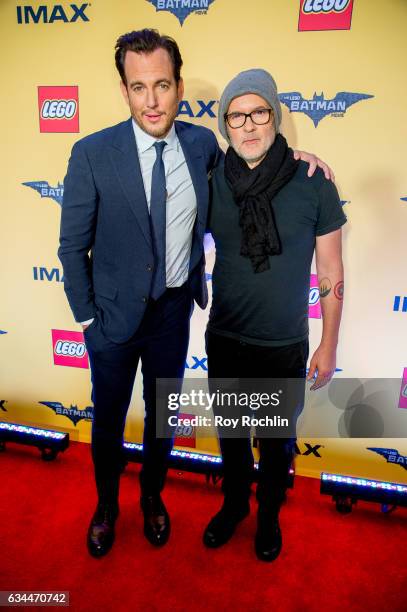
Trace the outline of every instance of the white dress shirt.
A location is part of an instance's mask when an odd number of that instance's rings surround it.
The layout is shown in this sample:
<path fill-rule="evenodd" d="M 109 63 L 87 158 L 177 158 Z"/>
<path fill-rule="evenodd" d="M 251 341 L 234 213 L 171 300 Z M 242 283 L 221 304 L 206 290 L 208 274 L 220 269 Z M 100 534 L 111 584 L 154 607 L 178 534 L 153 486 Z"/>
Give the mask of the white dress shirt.
<path fill-rule="evenodd" d="M 167 144 L 163 151 L 163 160 L 165 169 L 167 193 L 166 226 L 166 287 L 174 287 L 181 286 L 188 278 L 190 256 L 191 252 L 193 229 L 197 212 L 197 203 L 194 189 L 186 161 L 173 124 L 169 132 L 165 138 L 157 139 L 143 131 L 133 119 L 133 127 L 135 135 L 148 208 L 150 209 L 152 169 L 156 159 L 154 143 L 160 140 L 165 140 Z"/>

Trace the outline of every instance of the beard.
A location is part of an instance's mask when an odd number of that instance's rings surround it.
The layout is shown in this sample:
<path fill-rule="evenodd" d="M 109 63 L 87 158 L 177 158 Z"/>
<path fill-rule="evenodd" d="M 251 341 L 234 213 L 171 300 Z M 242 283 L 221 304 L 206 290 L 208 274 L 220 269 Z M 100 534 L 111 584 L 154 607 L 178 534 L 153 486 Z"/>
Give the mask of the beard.
<path fill-rule="evenodd" d="M 241 149 L 244 148 L 240 145 L 235 146 L 232 141 L 231 146 L 235 151 L 237 155 L 243 159 L 246 163 L 250 164 L 254 164 L 258 165 L 264 158 L 273 144 L 275 139 L 275 134 L 266 138 L 261 149 L 256 152 L 251 153 L 249 152 L 245 152 Z"/>
<path fill-rule="evenodd" d="M 177 110 L 169 112 L 162 113 L 160 120 L 157 124 L 151 123 L 145 118 L 143 113 L 137 113 L 132 110 L 131 114 L 133 118 L 139 127 L 145 132 L 151 136 L 155 138 L 162 138 L 166 136 L 170 130 L 173 124 L 177 114 Z"/>

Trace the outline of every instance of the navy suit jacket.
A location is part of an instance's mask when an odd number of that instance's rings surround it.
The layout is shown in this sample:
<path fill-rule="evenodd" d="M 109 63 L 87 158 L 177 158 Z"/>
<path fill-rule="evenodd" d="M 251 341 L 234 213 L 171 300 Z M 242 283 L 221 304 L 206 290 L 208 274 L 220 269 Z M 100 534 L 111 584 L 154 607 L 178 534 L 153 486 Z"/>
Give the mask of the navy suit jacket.
<path fill-rule="evenodd" d="M 85 137 L 74 145 L 65 179 L 58 255 L 63 267 L 65 291 L 75 318 L 78 322 L 97 317 L 105 335 L 114 342 L 125 342 L 135 333 L 142 319 L 150 293 L 153 275 L 154 261 L 149 215 L 132 123 L 131 119 Z M 203 244 L 208 208 L 208 176 L 217 164 L 222 154 L 213 133 L 209 129 L 176 120 L 175 127 L 189 170 L 197 198 L 197 216 L 194 228 L 188 281 L 192 295 L 201 308 L 205 308 L 208 298 L 204 270 L 205 262 Z"/>

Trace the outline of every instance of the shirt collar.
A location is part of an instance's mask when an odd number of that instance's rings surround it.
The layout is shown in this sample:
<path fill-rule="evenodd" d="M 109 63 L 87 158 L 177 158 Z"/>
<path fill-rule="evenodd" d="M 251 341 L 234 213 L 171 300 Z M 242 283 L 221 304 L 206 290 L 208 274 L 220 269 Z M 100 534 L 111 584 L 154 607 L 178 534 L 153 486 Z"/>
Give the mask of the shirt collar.
<path fill-rule="evenodd" d="M 145 152 L 157 142 L 164 139 L 167 143 L 166 150 L 171 149 L 179 150 L 179 142 L 177 137 L 174 122 L 165 138 L 158 139 L 148 134 L 138 126 L 134 119 L 132 119 L 132 123 L 137 145 L 138 150 L 141 154 Z"/>

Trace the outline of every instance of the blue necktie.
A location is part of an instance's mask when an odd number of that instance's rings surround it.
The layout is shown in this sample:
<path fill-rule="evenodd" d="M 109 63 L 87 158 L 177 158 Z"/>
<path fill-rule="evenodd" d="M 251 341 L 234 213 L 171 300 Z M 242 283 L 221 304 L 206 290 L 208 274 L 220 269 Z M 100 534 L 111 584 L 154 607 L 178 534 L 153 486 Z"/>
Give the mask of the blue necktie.
<path fill-rule="evenodd" d="M 163 150 L 167 143 L 164 141 L 153 143 L 156 150 L 156 158 L 152 172 L 152 177 L 150 207 L 150 215 L 155 255 L 155 268 L 151 293 L 151 297 L 156 300 L 165 292 L 166 288 L 166 201 L 167 197 L 166 188 L 164 163 L 162 158 Z"/>

